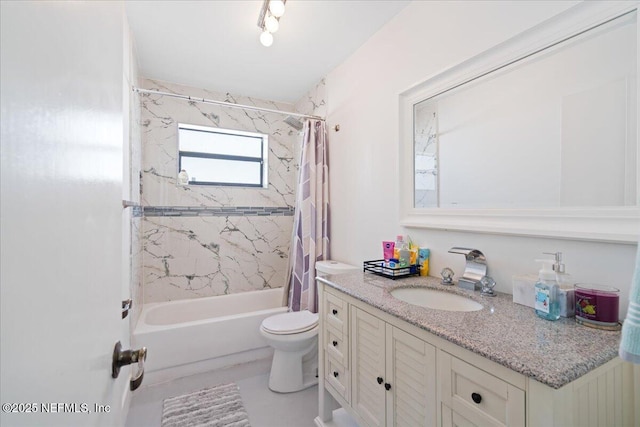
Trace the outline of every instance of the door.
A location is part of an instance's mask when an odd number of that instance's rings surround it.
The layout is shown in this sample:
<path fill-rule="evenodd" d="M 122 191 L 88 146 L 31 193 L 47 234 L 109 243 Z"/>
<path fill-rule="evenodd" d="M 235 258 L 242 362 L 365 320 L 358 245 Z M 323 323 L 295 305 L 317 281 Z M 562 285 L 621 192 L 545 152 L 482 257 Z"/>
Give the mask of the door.
<path fill-rule="evenodd" d="M 387 396 L 387 426 L 410 427 L 418 427 L 436 425 L 436 378 L 435 362 L 436 348 L 412 335 L 390 325 L 387 325 L 386 338 L 387 336 L 386 379 L 391 387 Z"/>
<path fill-rule="evenodd" d="M 352 406 L 369 426 L 385 426 L 385 408 L 386 402 L 385 391 L 385 322 L 353 306 L 351 319 L 352 331 L 351 335 L 352 351 Z"/>
<path fill-rule="evenodd" d="M 119 340 L 125 341 L 127 328 L 121 319 L 122 241 L 123 97 L 123 5 L 119 2 L 1 2 L 1 9 L 1 244 L 1 392 L 3 407 L 0 424 L 10 426 L 28 425 L 67 426 L 123 425 L 124 404 L 128 382 L 128 369 L 117 380 L 111 379 L 111 361 L 114 344 Z"/>

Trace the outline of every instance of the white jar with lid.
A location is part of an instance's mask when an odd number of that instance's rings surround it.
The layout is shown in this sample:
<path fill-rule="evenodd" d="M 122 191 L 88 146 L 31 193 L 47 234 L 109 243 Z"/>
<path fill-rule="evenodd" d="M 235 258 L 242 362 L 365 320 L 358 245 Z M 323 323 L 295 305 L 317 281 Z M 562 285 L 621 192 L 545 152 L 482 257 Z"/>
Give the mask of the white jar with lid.
<path fill-rule="evenodd" d="M 179 172 L 178 177 L 178 184 L 181 185 L 187 185 L 189 181 L 189 176 L 186 171 L 186 170 L 183 169 Z"/>

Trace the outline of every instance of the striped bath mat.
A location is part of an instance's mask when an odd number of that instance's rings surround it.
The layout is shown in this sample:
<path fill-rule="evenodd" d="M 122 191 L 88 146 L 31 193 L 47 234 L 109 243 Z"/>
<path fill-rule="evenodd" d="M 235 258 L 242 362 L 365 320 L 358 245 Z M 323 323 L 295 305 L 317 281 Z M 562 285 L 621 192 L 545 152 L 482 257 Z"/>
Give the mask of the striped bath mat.
<path fill-rule="evenodd" d="M 162 427 L 250 427 L 248 416 L 241 399 L 238 386 L 234 383 L 229 383 L 171 398 L 165 399 L 163 403 Z"/>

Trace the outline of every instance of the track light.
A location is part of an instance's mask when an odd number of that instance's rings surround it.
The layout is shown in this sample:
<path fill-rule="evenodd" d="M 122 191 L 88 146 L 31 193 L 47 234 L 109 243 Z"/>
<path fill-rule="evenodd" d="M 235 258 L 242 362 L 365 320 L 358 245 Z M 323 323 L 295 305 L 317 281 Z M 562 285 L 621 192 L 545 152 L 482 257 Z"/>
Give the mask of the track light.
<path fill-rule="evenodd" d="M 267 47 L 273 45 L 273 35 L 279 28 L 279 19 L 284 13 L 286 0 L 264 0 L 259 16 L 258 22 L 258 26 L 262 31 L 260 38 L 260 42 Z"/>

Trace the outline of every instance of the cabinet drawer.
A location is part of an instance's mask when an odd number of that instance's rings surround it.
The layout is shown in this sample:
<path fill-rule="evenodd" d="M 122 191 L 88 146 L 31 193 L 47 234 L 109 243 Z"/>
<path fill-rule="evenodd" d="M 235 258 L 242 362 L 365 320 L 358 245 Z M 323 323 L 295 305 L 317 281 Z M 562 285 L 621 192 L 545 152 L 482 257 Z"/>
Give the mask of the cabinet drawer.
<path fill-rule="evenodd" d="M 332 386 L 345 400 L 349 401 L 348 393 L 349 387 L 349 373 L 343 364 L 335 360 L 327 353 L 325 353 L 325 381 Z"/>
<path fill-rule="evenodd" d="M 465 418 L 459 414 L 455 412 L 445 405 L 442 405 L 442 427 L 477 427 L 477 424 Z"/>
<path fill-rule="evenodd" d="M 339 362 L 344 366 L 347 366 L 348 362 L 348 343 L 343 335 L 335 332 L 333 328 L 327 328 L 325 335 L 325 349 L 328 355 L 334 359 Z"/>
<path fill-rule="evenodd" d="M 348 327 L 348 304 L 341 299 L 330 293 L 326 292 L 325 297 L 326 322 L 344 337 L 347 337 Z"/>
<path fill-rule="evenodd" d="M 525 424 L 525 395 L 524 391 L 482 370 L 446 353 L 441 352 L 442 358 L 441 382 L 442 392 L 442 403 L 448 406 L 455 413 L 480 425 L 499 426 L 517 426 Z"/>

